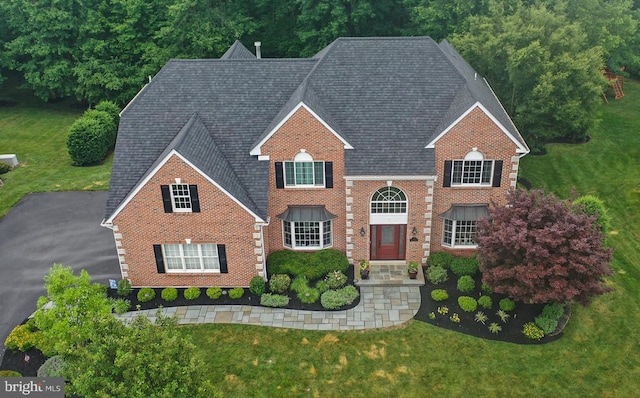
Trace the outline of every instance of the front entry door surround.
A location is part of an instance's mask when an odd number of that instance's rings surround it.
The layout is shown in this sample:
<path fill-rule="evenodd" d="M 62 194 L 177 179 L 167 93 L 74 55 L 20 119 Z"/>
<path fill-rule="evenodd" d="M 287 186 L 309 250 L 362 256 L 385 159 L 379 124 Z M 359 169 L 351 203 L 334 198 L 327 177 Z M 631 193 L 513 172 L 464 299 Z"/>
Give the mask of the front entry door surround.
<path fill-rule="evenodd" d="M 371 253 L 371 260 L 405 260 L 406 224 L 394 224 L 392 225 L 371 225 L 370 235 L 371 239 L 370 243 Z"/>

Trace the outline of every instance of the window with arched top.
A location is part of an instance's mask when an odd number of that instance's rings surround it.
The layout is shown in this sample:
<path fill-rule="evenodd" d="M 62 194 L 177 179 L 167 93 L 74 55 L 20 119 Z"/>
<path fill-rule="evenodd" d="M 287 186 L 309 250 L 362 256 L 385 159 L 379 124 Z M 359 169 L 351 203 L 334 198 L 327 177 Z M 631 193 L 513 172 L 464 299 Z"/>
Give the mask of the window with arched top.
<path fill-rule="evenodd" d="M 312 156 L 305 152 L 299 152 L 294 158 L 294 162 L 284 162 L 285 186 L 289 187 L 304 186 L 321 187 L 325 186 L 325 163 L 321 161 L 314 161 Z"/>
<path fill-rule="evenodd" d="M 492 179 L 494 160 L 485 160 L 484 156 L 481 152 L 474 150 L 466 154 L 464 160 L 457 160 L 453 161 L 451 185 L 492 185 Z"/>
<path fill-rule="evenodd" d="M 407 214 L 407 199 L 406 195 L 403 191 L 395 187 L 389 186 L 380 189 L 373 194 L 371 201 L 371 214 Z"/>

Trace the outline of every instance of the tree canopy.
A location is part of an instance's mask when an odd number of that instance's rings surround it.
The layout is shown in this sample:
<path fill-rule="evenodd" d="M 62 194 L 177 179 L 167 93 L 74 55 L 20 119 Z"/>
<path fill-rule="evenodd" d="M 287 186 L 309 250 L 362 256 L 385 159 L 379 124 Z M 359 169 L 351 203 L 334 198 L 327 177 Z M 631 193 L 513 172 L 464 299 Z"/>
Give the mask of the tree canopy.
<path fill-rule="evenodd" d="M 611 264 L 612 250 L 604 246 L 604 237 L 595 215 L 590 215 L 581 210 L 573 211 L 574 207 L 541 190 L 519 190 L 508 193 L 507 206 L 492 206 L 489 218 L 478 220 L 478 235 L 480 268 L 483 273 L 483 281 L 496 292 L 505 294 L 515 300 L 531 303 L 563 302 L 571 299 L 588 306 L 592 297 L 606 293 L 611 289 L 604 285 L 604 278 L 613 274 Z"/>

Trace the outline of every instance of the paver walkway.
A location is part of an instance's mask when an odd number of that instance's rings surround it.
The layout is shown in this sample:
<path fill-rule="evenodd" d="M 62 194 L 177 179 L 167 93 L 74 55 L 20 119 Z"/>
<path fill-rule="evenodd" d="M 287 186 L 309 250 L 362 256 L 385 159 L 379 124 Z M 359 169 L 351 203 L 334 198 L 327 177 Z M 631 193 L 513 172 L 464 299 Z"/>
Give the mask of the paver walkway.
<path fill-rule="evenodd" d="M 342 311 L 317 311 L 285 309 L 256 306 L 232 305 L 221 305 L 174 307 L 162 308 L 163 315 L 178 317 L 179 324 L 221 323 L 231 323 L 311 330 L 357 330 L 388 327 L 404 323 L 413 318 L 420 307 L 421 300 L 419 286 L 413 285 L 401 286 L 361 286 L 360 291 L 361 295 L 359 304 L 354 308 Z M 154 322 L 158 310 L 152 310 L 132 311 L 119 316 L 120 319 L 128 320 L 138 315 L 145 315 Z"/>

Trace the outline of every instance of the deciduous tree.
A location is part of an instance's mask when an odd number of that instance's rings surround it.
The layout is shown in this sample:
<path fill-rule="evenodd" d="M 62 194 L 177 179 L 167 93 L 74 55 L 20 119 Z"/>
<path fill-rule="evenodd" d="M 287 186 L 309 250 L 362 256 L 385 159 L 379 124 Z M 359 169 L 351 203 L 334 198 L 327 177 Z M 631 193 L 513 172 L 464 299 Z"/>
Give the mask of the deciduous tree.
<path fill-rule="evenodd" d="M 581 211 L 573 212 L 572 206 L 541 190 L 528 191 L 518 190 L 508 194 L 506 207 L 492 206 L 489 218 L 478 221 L 478 235 L 480 267 L 483 273 L 483 281 L 496 292 L 505 294 L 516 300 L 532 303 L 562 302 L 573 299 L 587 306 L 593 297 L 611 291 L 604 283 L 604 278 L 614 273 L 610 264 L 612 251 L 604 246 L 603 235 L 594 217 Z"/>

